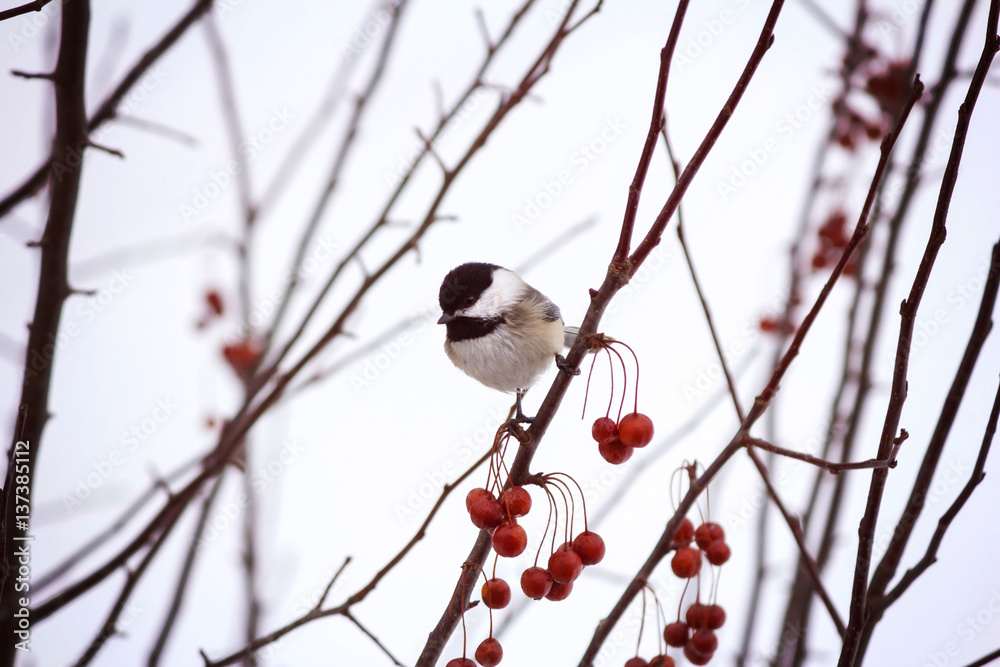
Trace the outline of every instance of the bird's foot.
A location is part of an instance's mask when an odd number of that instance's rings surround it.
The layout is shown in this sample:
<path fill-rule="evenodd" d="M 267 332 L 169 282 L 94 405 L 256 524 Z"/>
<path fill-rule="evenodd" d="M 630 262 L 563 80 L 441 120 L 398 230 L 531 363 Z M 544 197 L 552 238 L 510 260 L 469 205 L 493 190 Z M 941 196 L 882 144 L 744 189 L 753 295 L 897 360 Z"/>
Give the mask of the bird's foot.
<path fill-rule="evenodd" d="M 561 354 L 555 354 L 555 362 L 558 369 L 572 376 L 577 376 L 581 374 L 580 368 L 573 368 Z"/>

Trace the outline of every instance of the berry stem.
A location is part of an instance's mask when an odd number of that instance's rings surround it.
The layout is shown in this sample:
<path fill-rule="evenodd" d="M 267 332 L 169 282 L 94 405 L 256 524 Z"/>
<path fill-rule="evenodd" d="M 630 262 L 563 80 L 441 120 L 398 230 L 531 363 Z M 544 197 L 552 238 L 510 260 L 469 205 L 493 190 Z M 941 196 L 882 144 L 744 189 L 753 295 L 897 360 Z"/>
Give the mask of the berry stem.
<path fill-rule="evenodd" d="M 634 412 L 637 412 L 638 389 L 639 381 L 639 364 L 637 356 L 633 349 L 627 344 L 621 341 L 615 341 L 627 348 L 634 358 L 636 369 L 636 375 L 634 384 L 635 390 Z M 624 361 L 623 363 L 623 369 L 624 367 Z"/>
<path fill-rule="evenodd" d="M 591 365 L 589 370 L 588 375 L 585 391 L 585 396 L 581 415 L 581 419 L 585 418 L 586 407 L 589 395 L 589 390 L 592 376 L 597 359 L 597 354 L 594 354 Z"/>
<path fill-rule="evenodd" d="M 576 480 L 570 475 L 566 473 L 556 472 L 549 475 L 552 476 L 558 475 L 568 479 L 573 482 L 579 492 L 583 509 L 585 531 L 589 531 L 585 498 L 582 488 Z"/>

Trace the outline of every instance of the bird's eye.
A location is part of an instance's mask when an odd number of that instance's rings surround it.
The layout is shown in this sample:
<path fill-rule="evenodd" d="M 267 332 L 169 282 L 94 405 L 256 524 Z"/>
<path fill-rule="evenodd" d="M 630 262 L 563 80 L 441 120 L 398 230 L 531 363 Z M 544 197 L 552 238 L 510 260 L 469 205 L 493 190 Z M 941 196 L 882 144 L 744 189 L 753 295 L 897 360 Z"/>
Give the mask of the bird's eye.
<path fill-rule="evenodd" d="M 466 307 L 470 306 L 474 304 L 476 300 L 475 297 L 471 296 L 467 296 L 464 300 L 463 302 Z"/>

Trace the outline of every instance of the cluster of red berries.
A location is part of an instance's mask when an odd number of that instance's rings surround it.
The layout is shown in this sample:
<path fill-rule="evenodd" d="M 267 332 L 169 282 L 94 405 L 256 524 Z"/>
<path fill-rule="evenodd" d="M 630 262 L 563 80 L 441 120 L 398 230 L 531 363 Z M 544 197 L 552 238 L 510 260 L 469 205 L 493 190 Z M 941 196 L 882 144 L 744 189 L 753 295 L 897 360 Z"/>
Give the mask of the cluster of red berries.
<path fill-rule="evenodd" d="M 839 105 L 835 105 L 835 109 L 839 108 L 831 139 L 833 143 L 848 151 L 854 151 L 861 143 L 865 139 L 874 141 L 880 139 L 884 131 L 882 123 L 877 121 L 870 121 L 842 100 Z"/>
<path fill-rule="evenodd" d="M 592 427 L 591 433 L 598 446 L 599 454 L 609 463 L 617 465 L 627 462 L 634 453 L 634 449 L 644 447 L 651 442 L 654 431 L 652 419 L 637 411 L 639 366 L 637 357 L 631 347 L 624 343 L 598 334 L 591 338 L 591 346 L 597 350 L 602 350 L 607 353 L 611 370 L 612 390 L 605 416 L 596 419 Z M 635 393 L 633 412 L 622 417 L 626 391 L 622 392 L 618 414 L 619 418 L 617 422 L 610 417 L 614 396 L 614 359 L 617 357 L 627 384 L 627 367 L 620 353 L 613 346 L 620 345 L 629 350 L 635 361 L 636 370 Z M 588 375 L 587 392 L 589 395 L 589 385 L 597 357 L 596 353 Z M 584 411 L 587 406 L 585 396 Z"/>
<path fill-rule="evenodd" d="M 682 648 L 685 657 L 694 665 L 705 665 L 711 660 L 718 646 L 718 640 L 714 631 L 722 627 L 726 619 L 726 614 L 723 608 L 716 604 L 706 605 L 695 601 L 686 610 L 684 622 L 679 619 L 664 628 L 663 637 L 668 646 Z"/>
<path fill-rule="evenodd" d="M 723 608 L 716 604 L 706 605 L 696 601 L 689 606 L 682 621 L 678 610 L 678 620 L 665 625 L 662 635 L 666 648 L 660 643 L 659 654 L 647 660 L 637 655 L 625 662 L 625 667 L 675 667 L 676 663 L 675 659 L 667 654 L 667 647 L 681 648 L 685 657 L 693 665 L 705 665 L 710 661 L 718 647 L 718 640 L 714 631 L 722 627 L 726 619 L 726 614 Z M 656 602 L 658 619 L 662 610 L 658 598 Z M 643 595 L 643 616 L 645 616 L 645 589 Z M 656 599 L 655 592 L 650 589 Z"/>
<path fill-rule="evenodd" d="M 592 426 L 592 436 L 598 444 L 599 453 L 606 461 L 615 465 L 627 462 L 631 457 L 635 449 L 645 447 L 652 439 L 654 430 L 652 420 L 647 416 L 637 412 L 627 414 L 616 424 L 614 420 L 607 416 L 598 418 Z"/>
<path fill-rule="evenodd" d="M 870 74 L 865 84 L 865 91 L 874 98 L 883 114 L 890 119 L 895 119 L 904 106 L 912 90 L 913 83 L 910 73 L 910 61 L 889 61 L 876 71 Z"/>
<path fill-rule="evenodd" d="M 605 555 L 605 542 L 596 532 L 588 530 L 585 502 L 583 506 L 584 530 L 573 538 L 574 487 L 583 501 L 583 493 L 578 483 L 563 472 L 539 475 L 539 485 L 546 494 L 549 507 L 548 519 L 533 565 L 524 570 L 520 578 L 521 591 L 530 599 L 565 600 L 573 590 L 573 584 L 585 567 L 599 563 Z M 491 531 L 491 544 L 498 557 L 513 558 L 523 553 L 527 545 L 527 534 L 517 520 L 528 514 L 532 506 L 531 494 L 522 486 L 512 485 L 508 474 L 505 484 L 501 482 L 501 471 L 506 469 L 502 459 L 510 437 L 509 426 L 504 424 L 497 433 L 486 486 L 473 489 L 466 496 L 466 506 L 473 524 L 478 528 Z M 483 604 L 490 610 L 491 626 L 490 636 L 478 645 L 474 655 L 477 662 L 484 667 L 494 667 L 501 662 L 503 655 L 502 645 L 492 635 L 492 611 L 508 607 L 512 596 L 510 584 L 495 575 L 496 560 L 494 563 L 494 574 L 485 581 L 480 590 Z M 552 528 L 551 551 L 544 569 L 538 563 L 550 528 Z M 556 497 L 562 498 L 564 543 L 556 548 L 556 535 L 559 531 L 559 504 Z M 475 663 L 463 656 L 447 662 L 447 667 L 474 667 Z"/>
<path fill-rule="evenodd" d="M 816 271 L 839 262 L 844 250 L 848 246 L 850 239 L 847 217 L 843 209 L 836 208 L 826 219 L 818 229 L 818 247 L 811 260 L 811 267 Z M 843 275 L 849 277 L 856 276 L 858 271 L 856 255 L 853 255 L 846 263 L 843 270 Z"/>
<path fill-rule="evenodd" d="M 722 526 L 712 521 L 705 521 L 696 528 L 689 518 L 683 518 L 673 536 L 672 545 L 674 553 L 671 563 L 672 572 L 678 577 L 687 581 L 685 593 L 693 580 L 696 588 L 695 601 L 689 605 L 682 618 L 681 612 L 684 595 L 678 607 L 676 621 L 664 624 L 662 638 L 667 647 L 681 648 L 685 657 L 692 665 L 706 665 L 712 658 L 719 644 L 715 632 L 724 625 L 726 618 L 725 610 L 719 605 L 714 603 L 718 578 L 714 576 L 711 595 L 712 604 L 702 604 L 701 599 L 701 576 L 703 560 L 707 560 L 711 565 L 720 566 L 729 560 L 731 554 Z M 659 654 L 649 660 L 637 656 L 625 662 L 625 667 L 674 667 L 676 660 L 667 654 L 667 649 L 660 644 Z M 657 607 L 657 619 L 665 618 L 655 592 L 647 585 L 643 590 L 643 619 L 645 619 L 646 597 L 646 588 L 652 592 Z M 677 473 L 686 472 L 689 479 L 693 481 L 696 476 L 697 464 L 689 464 L 679 469 Z M 641 623 L 639 640 L 641 644 L 642 627 Z"/>
<path fill-rule="evenodd" d="M 725 542 L 723 529 L 719 524 L 712 522 L 702 523 L 696 530 L 691 521 L 685 518 L 676 532 L 674 538 L 675 543 L 679 544 L 671 561 L 671 568 L 675 575 L 681 578 L 689 579 L 695 576 L 700 572 L 702 564 L 702 555 L 712 565 L 720 566 L 728 560 L 731 554 L 730 548 Z M 697 547 L 690 546 L 693 541 Z"/>

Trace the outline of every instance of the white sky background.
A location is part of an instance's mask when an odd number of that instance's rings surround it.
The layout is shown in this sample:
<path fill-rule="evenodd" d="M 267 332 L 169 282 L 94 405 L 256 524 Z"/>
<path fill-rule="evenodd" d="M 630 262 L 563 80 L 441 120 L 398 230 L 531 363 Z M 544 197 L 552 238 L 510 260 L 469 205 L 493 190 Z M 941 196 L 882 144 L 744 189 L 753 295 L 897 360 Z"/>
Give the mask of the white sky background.
<path fill-rule="evenodd" d="M 460 374 L 445 359 L 434 304 L 442 275 L 462 261 L 483 260 L 514 267 L 572 225 L 593 216 L 597 222 L 524 276 L 561 306 L 566 322 L 578 323 L 609 262 L 649 118 L 658 60 L 674 10 L 674 3 L 610 3 L 562 48 L 532 100 L 517 108 L 461 177 L 440 210 L 458 221 L 441 223 L 372 290 L 350 325 L 358 341 L 341 340 L 321 357 L 333 361 L 407 316 L 427 317 L 386 355 L 372 354 L 273 413 L 252 431 L 251 469 L 278 471 L 261 479 L 258 571 L 267 633 L 303 612 L 346 556 L 354 558 L 328 599 L 337 604 L 369 580 L 414 533 L 439 491 L 484 449 L 510 401 Z M 126 161 L 88 150 L 71 251 L 71 283 L 104 295 L 67 301 L 62 330 L 75 323 L 78 332 L 57 354 L 48 426 L 35 475 L 33 573 L 44 574 L 164 474 L 214 443 L 205 418 L 229 415 L 238 405 L 239 389 L 219 350 L 240 324 L 232 316 L 196 332 L 204 290 L 216 286 L 235 303 L 234 256 L 206 239 L 238 230 L 236 188 L 228 187 L 191 221 L 180 213 L 231 158 L 203 27 L 196 27 L 156 65 L 145 95 L 129 97 L 134 117 L 164 124 L 197 139 L 193 146 L 121 124 L 109 124 L 98 142 L 124 151 Z M 689 242 L 725 345 L 732 350 L 744 406 L 763 387 L 773 350 L 753 325 L 785 295 L 787 257 L 813 155 L 829 122 L 825 104 L 786 137 L 779 124 L 824 89 L 832 91 L 842 47 L 798 2 L 789 1 L 777 26 L 776 40 L 727 129 L 684 199 Z M 877 537 L 892 531 L 975 317 L 991 245 L 998 239 L 1000 198 L 995 179 L 997 87 L 986 86 L 975 111 L 947 235 L 917 323 L 942 322 L 911 357 L 908 399 L 900 425 L 911 433 L 887 487 Z M 429 130 L 436 117 L 432 81 L 440 82 L 446 101 L 464 88 L 484 53 L 470 4 L 414 2 L 404 20 L 387 76 L 364 122 L 343 183 L 316 236 L 343 253 L 364 232 L 389 191 L 386 179 L 416 146 L 414 127 Z M 216 13 L 234 67 L 244 128 L 253 137 L 280 118 L 291 118 L 249 163 L 258 197 L 327 89 L 331 73 L 370 9 L 357 3 L 244 1 Z M 1000 499 L 995 451 L 982 484 L 953 524 L 934 565 L 886 615 L 875 635 L 866 664 L 966 664 L 1000 645 L 1000 540 L 988 525 Z M 736 429 L 732 406 L 723 399 L 689 436 L 645 470 L 598 529 L 609 544 L 605 563 L 586 571 L 567 602 L 532 604 L 503 639 L 506 665 L 575 664 L 595 625 L 645 558 L 670 514 L 669 476 L 684 459 L 710 462 Z M 667 436 L 721 390 L 714 351 L 677 245 L 673 223 L 640 279 L 616 298 L 600 329 L 634 346 L 642 365 L 639 406 Z M 736 80 L 756 39 L 770 3 L 722 0 L 692 3 L 668 90 L 669 129 L 682 161 L 691 155 Z M 445 604 L 475 535 L 461 501 L 471 481 L 449 500 L 424 540 L 354 613 L 405 663 L 412 663 Z M 164 664 L 195 664 L 199 647 L 215 658 L 242 645 L 244 606 L 237 523 L 204 548 Z M 13 428 L 38 269 L 37 253 L 22 244 L 41 235 L 45 208 L 37 197 L 0 221 L 0 400 L 5 434 Z M 849 284 L 837 288 L 781 387 L 777 440 L 793 448 L 821 435 L 840 358 Z M 728 528 L 733 557 L 724 568 L 718 598 L 729 614 L 715 662 L 729 663 L 739 645 L 750 578 L 759 479 L 739 455 L 712 486 L 712 516 Z M 588 431 L 607 395 L 606 373 L 597 368 L 586 421 L 579 421 L 585 383 L 575 381 L 535 460 L 535 470 L 569 472 L 585 487 L 590 512 L 598 511 L 625 472 L 655 455 L 650 447 L 619 469 L 602 462 Z M 91 110 L 190 2 L 129 3 L 108 1 L 93 6 L 87 96 Z M 996 385 L 1000 349 L 992 337 L 984 349 L 942 459 L 932 495 L 902 566 L 918 560 L 938 518 L 965 483 L 978 451 Z M 344 125 L 344 114 L 325 132 L 278 206 L 265 218 L 254 254 L 254 301 L 260 306 L 279 283 Z M 41 162 L 50 139 L 53 112 L 47 83 L 0 76 L 0 190 L 6 194 Z M 195 517 L 190 510 L 139 587 L 123 623 L 128 638 L 109 641 L 94 665 L 144 662 L 161 621 Z M 92 639 L 124 580 L 120 574 L 36 627 L 26 665 L 69 665 Z M 390 664 L 374 644 L 343 619 L 333 617 L 295 631 L 270 652 L 269 665 Z M 937 124 L 945 149 L 928 161 L 928 184 L 911 210 L 888 303 L 898 303 L 907 292 L 924 245 L 966 77 L 953 87 Z M 772 654 L 796 555 L 786 527 L 776 519 L 756 654 Z M 845 618 L 869 473 L 854 473 L 827 584 Z M 42 70 L 50 66 L 54 19 L 38 32 L 25 16 L 0 25 L 2 69 Z M 888 392 L 899 318 L 889 306 L 859 457 L 874 456 Z M 488 78 L 506 84 L 533 58 L 560 3 L 542 2 Z M 657 149 L 640 208 L 637 233 L 646 229 L 672 185 L 663 150 Z M 933 85 L 954 17 L 949 3 L 937 3 L 921 78 Z M 780 147 L 736 194 L 723 201 L 717 185 L 770 138 Z M 439 153 L 452 161 L 495 104 L 492 96 L 446 134 Z M 195 250 L 157 260 L 104 253 L 181 237 L 203 239 Z M 834 662 L 839 642 L 823 609 L 813 611 L 813 666 Z M 440 175 L 429 161 L 395 218 L 422 212 Z M 841 200 L 854 220 L 878 154 L 871 146 L 865 170 L 856 168 Z M 917 16 L 910 14 L 878 44 L 893 57 L 909 52 Z M 570 184 L 526 227 L 511 221 L 542 196 L 563 171 Z M 959 68 L 971 73 L 982 46 L 985 3 L 980 2 Z M 64 499 L 113 458 L 119 462 L 78 507 L 67 509 Z M 798 510 L 807 468 L 792 462 L 780 492 Z M 364 252 L 365 266 L 376 267 L 408 231 L 396 229 Z M 611 666 L 633 655 L 637 628 L 625 622 Z M 485 609 L 468 613 L 470 652 L 488 632 Z M 678 600 L 667 562 L 656 573 L 669 615 Z M 528 552 L 536 548 L 545 506 L 535 488 Z M 487 23 L 496 34 L 515 2 L 487 6 Z M 321 255 L 307 287 L 314 290 L 338 260 Z M 530 556 L 497 566 L 514 587 Z M 119 538 L 71 575 L 74 581 L 120 547 Z M 896 153 L 907 157 L 921 115 L 915 113 Z M 829 11 L 846 27 L 854 3 L 827 3 Z M 552 374 L 526 398 L 526 411 L 536 410 Z M 138 446 L 129 446 L 122 434 L 155 425 Z M 700 33 L 706 46 L 686 62 L 680 57 Z M 654 654 L 656 631 L 647 624 L 642 654 Z M 364 80 L 376 49 L 368 48 L 354 82 Z M 231 472 L 220 508 L 240 491 Z M 331 305 L 312 330 L 313 340 L 337 310 Z M 734 19 L 715 37 L 710 30 L 725 12 Z M 151 422 L 158 405 L 173 405 L 166 420 Z M 806 305 L 822 286 L 818 278 L 807 283 Z M 461 653 L 459 632 L 441 663 Z M 580 158 L 586 145 L 601 147 L 592 160 Z"/>

